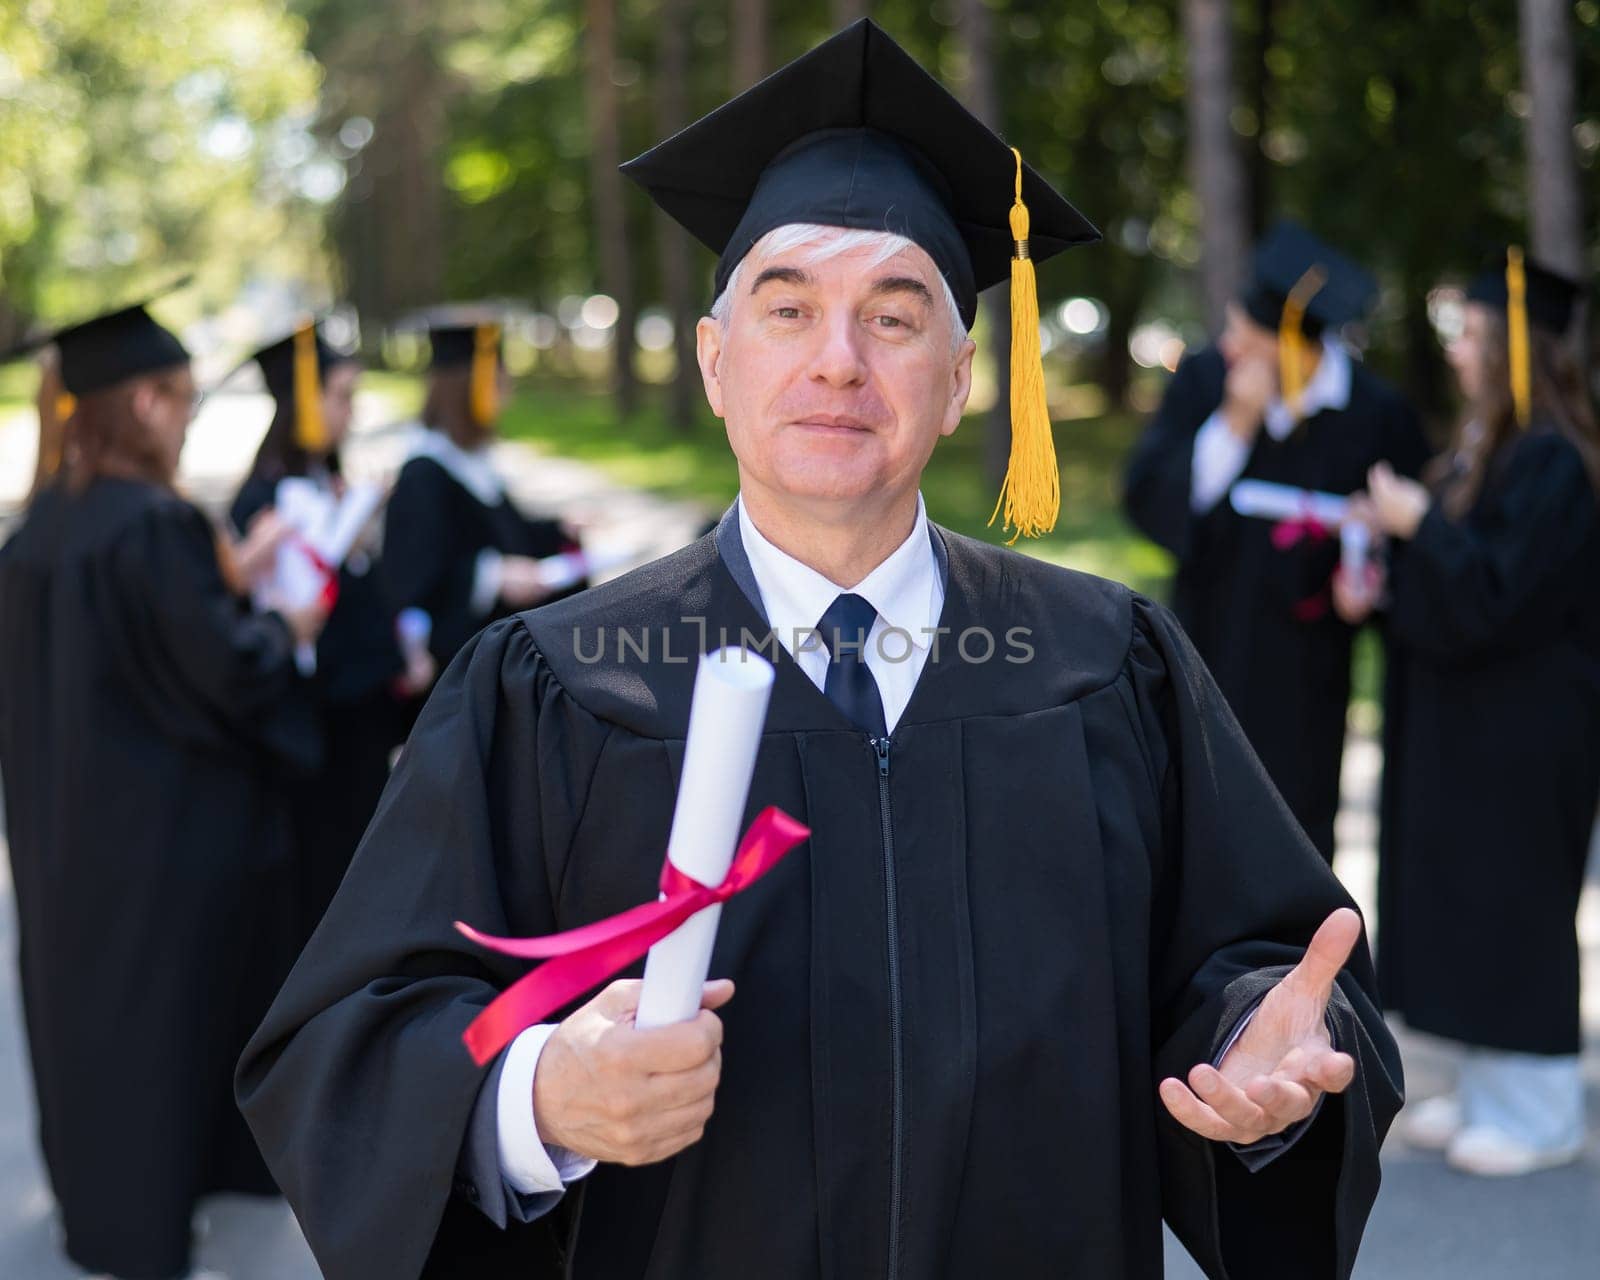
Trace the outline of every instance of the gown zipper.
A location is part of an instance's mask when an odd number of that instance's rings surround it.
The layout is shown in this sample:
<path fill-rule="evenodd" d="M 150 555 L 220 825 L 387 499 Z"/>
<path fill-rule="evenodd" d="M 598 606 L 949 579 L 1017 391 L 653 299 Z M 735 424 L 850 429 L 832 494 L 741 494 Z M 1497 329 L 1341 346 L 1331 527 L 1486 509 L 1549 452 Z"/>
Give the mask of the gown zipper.
<path fill-rule="evenodd" d="M 898 937 L 898 908 L 892 822 L 889 798 L 890 740 L 886 737 L 869 739 L 877 759 L 879 806 L 883 855 L 889 1001 L 889 1019 L 891 1038 L 891 1134 L 890 1195 L 888 1233 L 888 1280 L 897 1280 L 900 1268 L 900 1227 L 903 1169 L 903 1065 L 900 963 Z"/>

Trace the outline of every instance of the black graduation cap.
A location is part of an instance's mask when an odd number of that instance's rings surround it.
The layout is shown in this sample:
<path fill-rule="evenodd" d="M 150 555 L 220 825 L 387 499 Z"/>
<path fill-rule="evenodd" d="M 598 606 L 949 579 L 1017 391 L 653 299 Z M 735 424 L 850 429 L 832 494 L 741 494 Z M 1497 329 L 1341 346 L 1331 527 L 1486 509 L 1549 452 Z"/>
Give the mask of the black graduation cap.
<path fill-rule="evenodd" d="M 473 418 L 481 426 L 488 426 L 499 413 L 498 379 L 503 357 L 503 337 L 506 308 L 492 303 L 448 304 L 415 314 L 402 324 L 406 328 L 425 328 L 430 344 L 430 370 L 470 367 L 469 402 Z"/>
<path fill-rule="evenodd" d="M 1001 498 L 1007 525 L 1031 536 L 1053 528 L 1059 508 L 1059 480 L 1040 364 L 1034 263 L 1100 236 L 1085 218 L 876 24 L 863 18 L 680 132 L 621 167 L 668 214 L 719 255 L 713 289 L 720 296 L 737 265 L 763 235 L 783 225 L 806 224 L 897 233 L 926 251 L 951 289 L 963 324 L 973 326 L 979 290 L 1012 279 L 1012 454 Z"/>
<path fill-rule="evenodd" d="M 70 395 L 81 396 L 110 387 L 127 379 L 188 363 L 191 356 L 178 338 L 149 315 L 146 307 L 190 282 L 186 276 L 132 304 L 59 329 L 33 337 L 7 352 L 0 361 L 27 354 L 53 342 L 58 347 L 61 382 Z"/>
<path fill-rule="evenodd" d="M 1286 308 L 1299 316 L 1299 327 L 1309 337 L 1315 338 L 1326 328 L 1337 328 L 1366 314 L 1376 297 L 1378 285 L 1372 275 L 1324 243 L 1301 225 L 1286 221 L 1277 223 L 1257 245 L 1253 257 L 1253 281 L 1243 303 L 1250 317 L 1263 327 L 1276 331 L 1282 326 Z"/>
<path fill-rule="evenodd" d="M 968 328 L 974 322 L 977 292 L 1007 278 L 1015 244 L 1007 217 L 1013 203 L 1016 167 L 1013 152 L 873 21 L 863 18 L 674 136 L 621 167 L 671 216 L 720 256 L 714 285 L 719 295 L 736 265 L 762 235 L 784 224 L 802 223 L 896 232 L 924 248 L 949 284 Z M 1022 198 L 1032 219 L 1027 251 L 1035 262 L 1100 237 L 1095 228 L 1030 167 L 1022 165 Z"/>
<path fill-rule="evenodd" d="M 276 399 L 291 398 L 294 391 L 297 353 L 306 350 L 307 340 L 300 336 L 304 326 L 298 326 L 295 330 L 254 352 L 246 363 L 253 361 L 260 369 L 267 389 Z M 354 356 L 341 351 L 326 341 L 318 327 L 313 326 L 310 336 L 310 349 L 314 354 L 319 378 L 335 366 L 355 360 Z"/>
<path fill-rule="evenodd" d="M 1514 255 L 1520 260 L 1523 279 L 1522 289 L 1528 322 L 1533 327 L 1559 336 L 1564 335 L 1570 326 L 1575 307 L 1584 291 L 1582 284 L 1541 264 L 1512 247 L 1501 251 L 1482 273 L 1469 282 L 1466 292 L 1466 301 L 1482 303 L 1501 311 L 1508 310 L 1510 295 L 1510 280 L 1516 274 L 1511 260 Z"/>

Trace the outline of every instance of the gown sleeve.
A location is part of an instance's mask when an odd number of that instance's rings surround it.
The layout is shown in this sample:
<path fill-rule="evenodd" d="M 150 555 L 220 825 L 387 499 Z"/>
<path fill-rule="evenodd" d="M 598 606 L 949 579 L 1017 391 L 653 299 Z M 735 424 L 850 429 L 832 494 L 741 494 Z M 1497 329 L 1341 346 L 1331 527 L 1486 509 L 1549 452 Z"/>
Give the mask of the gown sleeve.
<path fill-rule="evenodd" d="M 474 947 L 451 927 L 459 919 L 493 934 L 546 934 L 556 927 L 553 901 L 570 830 L 606 733 L 602 725 L 575 708 L 555 684 L 520 620 L 494 623 L 456 657 L 431 695 L 335 900 L 240 1062 L 236 1078 L 238 1101 L 328 1280 L 410 1280 L 423 1274 L 434 1245 L 458 1255 L 520 1257 L 525 1275 L 553 1227 L 549 1220 L 500 1230 L 470 1201 L 477 1189 L 455 1173 L 487 1070 L 476 1067 L 460 1037 L 477 1012 L 527 968 Z"/>
<path fill-rule="evenodd" d="M 414 459 L 402 469 L 389 500 L 385 519 L 382 563 L 388 594 L 396 610 L 417 606 L 432 616 L 435 653 L 451 655 L 481 626 L 482 618 L 471 609 L 477 547 L 461 545 L 452 499 L 455 483 L 439 465 L 427 459 Z"/>
<path fill-rule="evenodd" d="M 241 537 L 247 534 L 252 520 L 264 508 L 274 505 L 276 496 L 276 486 L 272 481 L 258 474 L 251 474 L 242 485 L 229 508 L 229 522 L 234 532 Z"/>
<path fill-rule="evenodd" d="M 1302 957 L 1305 944 L 1331 910 L 1354 905 L 1304 835 L 1262 769 L 1203 663 L 1169 613 L 1141 600 L 1129 660 L 1141 730 L 1161 794 L 1161 836 L 1154 902 L 1151 1008 L 1157 1077 L 1185 1076 L 1196 1063 L 1214 1061 L 1228 1033 Z M 1226 1148 L 1191 1133 L 1170 1116 L 1149 1082 L 1157 1117 L 1164 1217 L 1208 1275 L 1220 1280 L 1348 1278 L 1379 1181 L 1378 1147 L 1401 1102 L 1402 1078 L 1398 1051 L 1382 1020 L 1370 958 L 1364 939 L 1338 980 L 1327 1012 L 1334 1045 L 1357 1061 L 1357 1076 L 1346 1094 L 1327 1098 L 1308 1130 L 1273 1162 L 1253 1173 Z"/>
<path fill-rule="evenodd" d="M 120 616 L 117 625 L 127 640 L 118 657 L 127 667 L 124 685 L 168 735 L 195 748 L 263 751 L 282 765 L 304 772 L 320 764 L 321 742 L 309 693 L 294 667 L 293 639 L 281 616 L 253 614 L 223 582 L 212 525 L 202 513 L 187 504 L 175 501 L 155 507 L 121 540 L 112 554 L 104 597 Z"/>
<path fill-rule="evenodd" d="M 1523 437 L 1514 444 L 1501 474 L 1491 479 L 1497 499 L 1492 511 L 1480 521 L 1453 521 L 1434 504 L 1409 543 L 1396 548 L 1391 578 L 1390 628 L 1394 637 L 1415 650 L 1443 660 L 1470 660 L 1489 652 L 1509 652 L 1546 643 L 1558 627 L 1565 582 L 1569 581 L 1596 531 L 1596 495 L 1577 449 L 1552 433 Z"/>
<path fill-rule="evenodd" d="M 1171 379 L 1157 411 L 1130 455 L 1125 475 L 1124 504 L 1130 519 L 1143 533 L 1181 559 L 1189 552 L 1195 518 L 1190 505 L 1194 440 L 1197 430 L 1221 402 L 1221 357 L 1209 349 L 1183 360 Z"/>

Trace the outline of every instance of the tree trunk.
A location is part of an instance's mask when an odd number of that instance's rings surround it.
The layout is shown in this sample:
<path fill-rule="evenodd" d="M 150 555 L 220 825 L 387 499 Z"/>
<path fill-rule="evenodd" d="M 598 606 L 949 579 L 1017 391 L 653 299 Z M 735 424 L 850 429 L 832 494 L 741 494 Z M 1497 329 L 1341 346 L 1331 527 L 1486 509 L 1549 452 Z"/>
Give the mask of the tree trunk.
<path fill-rule="evenodd" d="M 1523 84 L 1529 100 L 1526 143 L 1532 254 L 1555 270 L 1582 280 L 1585 274 L 1582 197 L 1573 131 L 1577 118 L 1575 60 L 1570 0 L 1518 0 Z M 1575 352 L 1582 359 L 1586 348 L 1587 317 L 1580 311 L 1571 335 Z"/>
<path fill-rule="evenodd" d="M 590 130 L 591 196 L 594 212 L 598 276 L 601 288 L 615 300 L 619 309 L 613 344 L 613 391 L 620 417 L 631 417 L 637 406 L 637 384 L 634 362 L 635 307 L 630 246 L 627 235 L 621 162 L 620 107 L 613 71 L 616 54 L 616 0 L 586 0 L 587 50 L 585 83 Z"/>
<path fill-rule="evenodd" d="M 1230 119 L 1233 104 L 1229 9 L 1226 0 L 1183 0 L 1183 29 L 1187 52 L 1189 81 L 1187 94 L 1189 126 L 1188 161 L 1191 184 L 1201 209 L 1203 303 L 1208 322 L 1217 330 L 1223 322 L 1225 305 L 1238 293 L 1243 277 L 1248 237 L 1248 210 L 1242 165 Z"/>
<path fill-rule="evenodd" d="M 691 262 L 693 248 L 687 233 L 672 219 L 657 213 L 663 293 L 673 332 L 674 368 L 669 397 L 669 416 L 673 426 L 686 433 L 693 425 L 701 385 L 695 355 L 694 329 L 696 318 L 692 297 Z M 661 135 L 669 137 L 688 123 L 686 84 L 688 73 L 688 3 L 684 0 L 661 0 L 658 52 L 658 109 Z"/>
<path fill-rule="evenodd" d="M 1008 283 L 987 290 L 982 302 L 989 339 L 989 354 L 994 363 L 997 395 L 983 430 L 983 465 L 986 482 L 996 491 L 1004 480 L 1010 453 L 1010 300 Z M 995 68 L 992 15 L 984 0 L 961 0 L 958 27 L 967 47 L 969 66 L 967 104 L 976 116 L 996 132 L 1001 132 L 1002 111 Z"/>
<path fill-rule="evenodd" d="M 1256 121 L 1256 132 L 1249 154 L 1247 174 L 1250 215 L 1249 229 L 1252 238 L 1259 238 L 1266 230 L 1273 212 L 1271 172 L 1265 145 L 1272 102 L 1272 77 L 1266 60 L 1274 39 L 1277 0 L 1256 0 L 1256 29 L 1251 51 L 1250 83 L 1252 105 Z"/>
<path fill-rule="evenodd" d="M 739 92 L 763 78 L 768 72 L 768 0 L 733 0 L 731 19 L 731 76 L 733 92 Z"/>
<path fill-rule="evenodd" d="M 870 6 L 869 0 L 831 0 L 831 18 L 833 30 L 837 32 L 863 17 L 867 16 Z"/>

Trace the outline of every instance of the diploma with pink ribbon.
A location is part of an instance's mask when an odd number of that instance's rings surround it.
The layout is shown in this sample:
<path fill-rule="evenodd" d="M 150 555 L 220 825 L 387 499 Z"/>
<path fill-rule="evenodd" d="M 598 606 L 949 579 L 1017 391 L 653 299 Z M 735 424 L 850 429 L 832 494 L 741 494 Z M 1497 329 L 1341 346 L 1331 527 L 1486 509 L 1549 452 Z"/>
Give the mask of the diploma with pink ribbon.
<path fill-rule="evenodd" d="M 648 953 L 636 1025 L 657 1026 L 693 1018 L 699 1007 L 723 903 L 755 883 L 810 834 L 808 828 L 776 807 L 763 810 L 740 839 L 739 832 L 774 676 L 773 666 L 758 654 L 731 646 L 701 657 L 694 688 L 682 771 L 658 898 L 612 917 L 554 935 L 531 938 L 494 938 L 457 921 L 456 928 L 475 943 L 503 954 L 545 961 L 493 1000 L 468 1027 L 462 1039 L 479 1066 L 489 1064 L 522 1030 L 534 1025 Z"/>
<path fill-rule="evenodd" d="M 1357 575 L 1370 556 L 1370 536 L 1366 526 L 1350 518 L 1350 500 L 1339 495 L 1254 479 L 1236 481 L 1230 491 L 1230 503 L 1239 514 L 1274 520 L 1273 543 L 1280 550 L 1287 550 L 1303 540 L 1320 541 L 1337 529 L 1341 545 L 1341 564 L 1346 574 Z"/>

